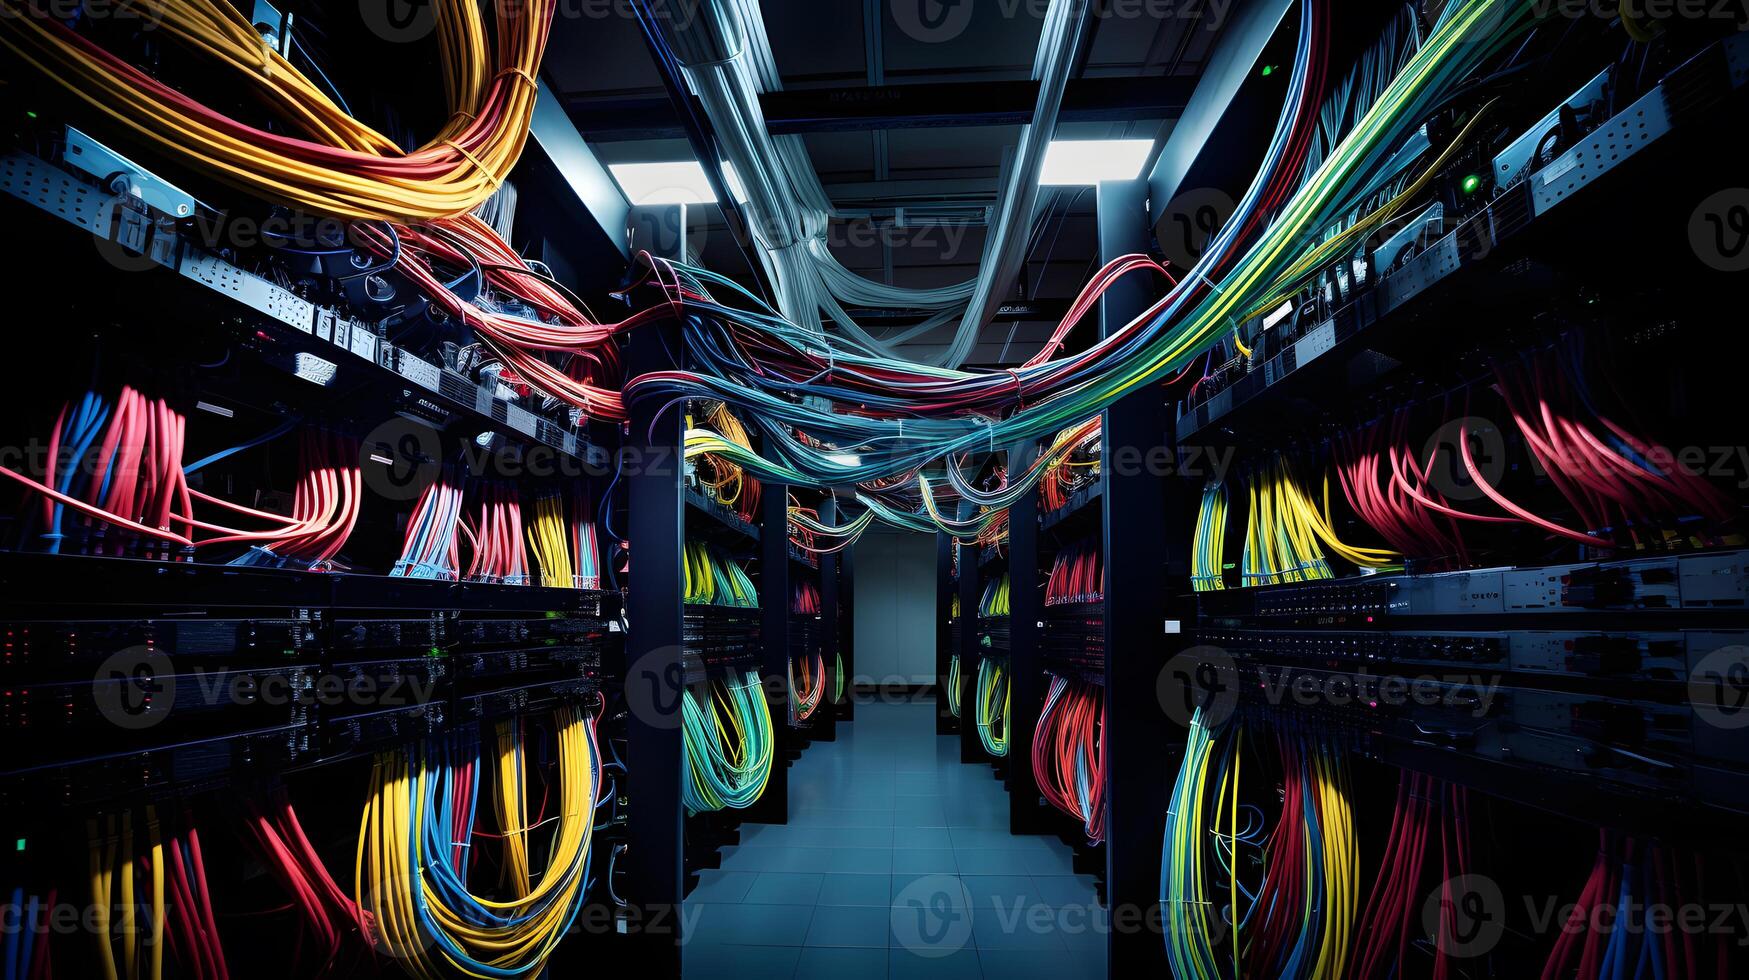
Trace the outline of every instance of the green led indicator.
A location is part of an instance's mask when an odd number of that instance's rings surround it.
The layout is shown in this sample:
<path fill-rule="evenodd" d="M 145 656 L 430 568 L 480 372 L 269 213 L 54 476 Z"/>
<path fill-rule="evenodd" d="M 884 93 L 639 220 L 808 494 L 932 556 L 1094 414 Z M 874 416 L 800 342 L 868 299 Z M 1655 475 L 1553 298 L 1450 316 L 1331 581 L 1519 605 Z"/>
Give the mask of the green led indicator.
<path fill-rule="evenodd" d="M 18 838 L 16 841 L 16 851 L 21 853 L 26 851 L 27 843 L 26 838 Z"/>
<path fill-rule="evenodd" d="M 27 110 L 26 114 L 29 119 L 37 119 L 38 115 L 35 111 Z"/>
<path fill-rule="evenodd" d="M 1273 65 L 1265 65 L 1261 73 L 1263 77 L 1269 77 L 1276 71 L 1277 66 Z"/>
<path fill-rule="evenodd" d="M 1465 177 L 1461 184 L 1462 190 L 1466 195 L 1476 193 L 1482 185 L 1482 178 L 1478 175 L 1473 174 Z"/>

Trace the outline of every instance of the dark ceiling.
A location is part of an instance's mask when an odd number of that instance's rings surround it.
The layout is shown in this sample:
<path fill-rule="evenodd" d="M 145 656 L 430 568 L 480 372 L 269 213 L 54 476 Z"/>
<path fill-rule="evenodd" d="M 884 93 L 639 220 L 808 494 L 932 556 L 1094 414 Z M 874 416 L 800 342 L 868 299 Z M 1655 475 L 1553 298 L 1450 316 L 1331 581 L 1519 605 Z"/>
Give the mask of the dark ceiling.
<path fill-rule="evenodd" d="M 1034 99 L 1029 76 L 1046 0 L 961 0 L 971 15 L 933 0 L 762 0 L 763 19 L 785 91 L 767 97 L 766 112 L 772 132 L 801 132 L 819 178 L 836 207 L 855 217 L 834 226 L 830 244 L 847 267 L 873 279 L 916 288 L 962 281 L 975 275 L 984 236 L 983 209 L 996 199 L 999 173 Z M 1230 0 L 1109 0 L 1096 5 L 1082 65 L 1067 94 L 1058 138 L 1165 138 L 1221 33 Z M 555 23 L 544 72 L 596 153 L 607 164 L 693 158 L 628 2 L 578 3 Z M 1054 314 L 1091 273 L 1095 250 L 1090 191 L 1064 187 L 1045 191 L 1025 273 L 1011 298 L 1037 301 L 1032 319 L 1001 319 L 988 327 L 971 363 L 1008 363 L 1037 349 L 1054 324 Z M 746 279 L 749 264 L 721 223 L 698 228 L 705 264 L 726 274 Z M 925 357 L 947 338 L 942 331 L 907 345 L 908 355 Z M 866 105 L 872 95 L 877 118 L 846 118 L 845 103 Z M 944 26 L 932 35 L 913 6 Z M 912 84 L 931 88 L 902 90 L 896 103 L 882 91 Z"/>

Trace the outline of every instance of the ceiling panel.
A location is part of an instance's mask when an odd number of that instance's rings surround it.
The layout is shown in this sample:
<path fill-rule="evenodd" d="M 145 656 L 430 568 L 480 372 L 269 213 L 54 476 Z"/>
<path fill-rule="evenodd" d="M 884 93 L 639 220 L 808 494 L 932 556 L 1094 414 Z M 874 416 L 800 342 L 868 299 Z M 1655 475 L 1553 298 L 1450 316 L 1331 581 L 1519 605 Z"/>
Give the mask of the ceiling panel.
<path fill-rule="evenodd" d="M 809 134 L 802 137 L 816 172 L 823 183 L 868 181 L 874 179 L 874 165 L 873 134 L 867 132 Z"/>
<path fill-rule="evenodd" d="M 945 4 L 935 0 L 888 0 L 882 25 L 887 80 L 919 81 L 937 79 L 967 80 L 1029 77 L 1047 3 L 1042 0 L 991 0 Z"/>
<path fill-rule="evenodd" d="M 767 33 L 779 72 L 787 87 L 843 83 L 867 78 L 867 66 L 863 3 L 852 0 L 762 0 L 761 6 Z"/>
<path fill-rule="evenodd" d="M 584 4 L 571 16 L 555 16 L 542 69 L 555 90 L 561 93 L 638 94 L 660 93 L 663 86 L 636 20 L 627 14 L 631 8 L 623 4 L 600 5 Z"/>

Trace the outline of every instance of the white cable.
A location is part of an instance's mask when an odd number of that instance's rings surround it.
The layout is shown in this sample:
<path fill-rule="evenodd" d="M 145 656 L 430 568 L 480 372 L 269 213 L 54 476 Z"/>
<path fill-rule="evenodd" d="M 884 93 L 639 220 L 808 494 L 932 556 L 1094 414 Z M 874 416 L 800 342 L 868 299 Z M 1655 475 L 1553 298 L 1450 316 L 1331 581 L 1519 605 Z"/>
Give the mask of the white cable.
<path fill-rule="evenodd" d="M 782 87 L 756 0 L 714 0 L 695 16 L 668 29 L 692 86 L 744 194 L 743 211 L 780 311 L 794 323 L 823 332 L 828 320 L 855 340 L 897 360 L 896 344 L 959 318 L 956 336 L 935 364 L 956 368 L 973 352 L 981 329 L 1021 269 L 1039 193 L 1037 180 L 1086 24 L 1089 0 L 1051 0 L 1033 63 L 1033 78 L 1041 83 L 1032 123 L 1023 127 L 1013 165 L 1007 168 L 976 278 L 946 287 L 910 289 L 872 281 L 845 268 L 831 252 L 825 237 L 831 220 L 837 217 L 799 136 L 771 137 L 760 107 L 759 94 Z M 885 341 L 875 338 L 847 313 L 845 305 L 913 309 L 926 313 L 926 322 Z"/>

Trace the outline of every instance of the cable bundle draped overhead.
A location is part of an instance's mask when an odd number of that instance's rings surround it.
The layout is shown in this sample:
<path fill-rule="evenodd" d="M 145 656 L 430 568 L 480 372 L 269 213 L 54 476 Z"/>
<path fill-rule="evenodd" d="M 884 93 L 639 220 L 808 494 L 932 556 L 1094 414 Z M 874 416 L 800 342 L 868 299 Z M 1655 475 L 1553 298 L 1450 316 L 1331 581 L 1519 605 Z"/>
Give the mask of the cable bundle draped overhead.
<path fill-rule="evenodd" d="M 268 44 L 251 21 L 231 5 L 207 0 L 139 0 L 136 12 L 181 44 L 234 69 L 258 96 L 311 136 L 306 141 L 249 126 L 224 116 L 101 48 L 53 18 L 46 8 L 20 4 L 0 24 L 0 43 L 146 145 L 185 166 L 264 199 L 343 218 L 411 222 L 460 216 L 485 202 L 501 185 L 521 153 L 530 127 L 539 70 L 555 5 L 549 0 L 497 5 L 491 40 L 478 6 L 467 0 L 445 0 L 435 5 L 451 119 L 433 139 L 411 154 L 349 115 Z"/>
<path fill-rule="evenodd" d="M 1292 290 L 1317 267 L 1302 247 L 1306 235 L 1337 225 L 1373 189 L 1377 170 L 1473 71 L 1529 27 L 1536 6 L 1528 1 L 1460 0 L 1307 181 L 1298 183 L 1323 71 L 1323 40 L 1328 31 L 1317 3 L 1305 3 L 1293 81 L 1265 162 L 1234 216 L 1210 244 L 1194 270 L 1144 315 L 1076 355 L 998 373 L 978 374 L 895 363 L 855 340 L 819 336 L 783 320 L 726 281 L 694 268 L 676 269 L 676 276 L 744 297 L 748 309 L 730 309 L 703 294 L 683 301 L 700 314 L 687 340 L 707 373 L 659 372 L 631 380 L 626 393 L 632 399 L 716 398 L 744 408 L 762 432 L 765 458 L 743 462 L 763 477 L 803 484 L 844 486 L 918 473 L 935 461 L 1045 437 L 1094 414 L 1123 395 L 1181 372 L 1265 301 Z M 1382 209 L 1318 250 L 1333 257 L 1392 212 Z M 817 396 L 847 408 L 830 412 L 794 399 L 795 394 Z M 1142 258 L 1104 271 L 1108 278 L 1153 266 Z M 791 429 L 806 431 L 816 445 L 797 439 Z M 789 367 L 773 371 L 774 357 Z"/>
<path fill-rule="evenodd" d="M 152 16 L 167 38 L 226 69 L 303 139 L 258 129 L 233 121 L 119 59 L 33 5 L 0 23 L 0 42 L 45 75 L 178 164 L 266 200 L 360 222 L 352 232 L 444 312 L 462 321 L 516 378 L 595 417 L 624 420 L 620 392 L 602 385 L 619 381 L 614 334 L 667 312 L 645 312 L 620 325 L 598 325 L 551 277 L 535 272 L 488 223 L 469 212 L 499 190 L 526 142 L 537 88 L 536 77 L 555 7 L 550 0 L 498 5 L 490 38 L 478 7 L 467 0 L 443 0 L 435 12 L 450 120 L 424 149 L 405 155 L 392 140 L 353 118 L 263 40 L 257 29 L 232 6 L 210 0 L 150 0 L 138 12 Z M 437 266 L 478 271 L 489 286 L 528 310 L 501 308 L 488 293 L 464 300 Z M 542 354 L 561 353 L 568 363 L 557 367 Z"/>
<path fill-rule="evenodd" d="M 825 240 L 829 224 L 836 216 L 799 136 L 771 136 L 760 108 L 759 94 L 782 88 L 756 0 L 713 0 L 688 18 L 659 17 L 649 0 L 638 0 L 639 13 L 663 60 L 682 68 L 698 99 L 723 159 L 700 161 L 708 168 L 724 163 L 734 174 L 725 184 L 740 200 L 782 315 L 814 335 L 824 335 L 828 322 L 871 351 L 893 357 L 896 344 L 958 320 L 958 328 L 939 363 L 957 367 L 972 353 L 981 328 L 1019 272 L 1025 256 L 1039 193 L 1038 174 L 1055 127 L 1063 92 L 1079 52 L 1090 5 L 1089 0 L 1050 0 L 1031 72 L 1041 86 L 1030 125 L 1022 126 L 1014 158 L 1007 166 L 976 279 L 935 289 L 907 289 L 870 281 L 844 268 Z M 886 341 L 875 338 L 846 311 L 846 305 L 918 310 L 928 314 L 924 323 Z"/>

